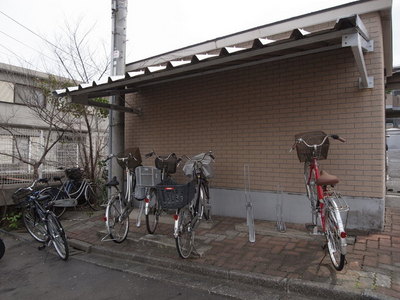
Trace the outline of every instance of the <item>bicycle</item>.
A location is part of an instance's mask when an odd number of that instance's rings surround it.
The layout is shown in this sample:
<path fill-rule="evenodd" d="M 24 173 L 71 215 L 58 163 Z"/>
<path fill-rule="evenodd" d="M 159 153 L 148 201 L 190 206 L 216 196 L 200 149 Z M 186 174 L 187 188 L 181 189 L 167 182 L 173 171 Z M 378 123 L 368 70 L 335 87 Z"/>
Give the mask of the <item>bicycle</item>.
<path fill-rule="evenodd" d="M 184 156 L 187 160 L 183 168 L 184 174 L 192 179 L 189 183 L 178 185 L 163 184 L 157 185 L 157 198 L 160 204 L 163 208 L 176 210 L 174 217 L 174 236 L 178 253 L 180 257 L 184 259 L 188 258 L 193 251 L 195 251 L 194 242 L 195 231 L 203 217 L 207 220 L 211 218 L 209 201 L 210 199 L 208 179 L 213 176 L 213 170 L 211 164 L 215 159 L 211 151 L 199 154 L 191 158 Z"/>
<path fill-rule="evenodd" d="M 61 224 L 54 213 L 50 209 L 53 203 L 49 201 L 50 197 L 49 195 L 41 195 L 39 191 L 34 191 L 34 187 L 38 180 L 35 180 L 29 187 L 18 189 L 13 195 L 13 200 L 20 200 L 22 195 L 23 200 L 19 202 L 19 206 L 22 206 L 22 217 L 24 225 L 32 237 L 37 241 L 44 244 L 38 249 L 42 249 L 47 246 L 53 245 L 59 257 L 63 260 L 67 260 L 69 256 L 69 248 L 65 232 Z"/>
<path fill-rule="evenodd" d="M 114 188 L 117 190 L 117 194 L 111 196 L 106 208 L 106 211 L 104 219 L 107 227 L 108 235 L 102 239 L 104 241 L 107 236 L 116 243 L 122 243 L 127 238 L 129 227 L 129 216 L 134 208 L 134 193 L 136 185 L 135 170 L 141 163 L 141 158 L 139 149 L 135 148 L 133 151 L 127 150 L 127 155 L 124 157 L 120 157 L 116 155 L 112 154 L 108 156 L 105 162 L 115 157 L 122 168 L 123 167 L 125 171 L 126 177 L 125 197 L 118 187 L 119 183 L 116 177 L 113 177 L 106 185 L 109 189 Z M 140 198 L 136 200 L 143 200 L 145 196 L 141 197 L 143 195 L 135 195 Z M 137 194 L 142 193 L 142 189 L 139 189 Z"/>
<path fill-rule="evenodd" d="M 149 234 L 154 234 L 158 224 L 159 218 L 163 210 L 162 206 L 161 206 L 157 200 L 156 193 L 156 189 L 153 187 L 160 182 L 152 180 L 152 186 L 148 191 L 147 196 L 145 199 L 145 209 L 146 227 Z M 176 184 L 171 177 L 172 174 L 176 173 L 176 167 L 180 161 L 174 152 L 166 156 L 159 156 L 153 151 L 145 155 L 146 158 L 151 158 L 149 157 L 155 156 L 155 163 L 156 169 L 160 171 L 161 182 L 161 183 L 166 184 Z M 153 175 L 156 172 L 152 171 Z"/>
<path fill-rule="evenodd" d="M 4 182 L 2 182 L 2 185 L 0 191 L 0 227 L 1 227 L 3 223 L 6 219 L 7 211 L 7 202 L 4 185 Z"/>
<path fill-rule="evenodd" d="M 53 211 L 59 219 L 63 215 L 68 207 L 75 207 L 79 204 L 78 199 L 84 199 L 83 204 L 88 204 L 92 210 L 97 210 L 97 196 L 95 191 L 96 189 L 93 183 L 83 177 L 83 171 L 79 168 L 70 168 L 64 170 L 68 180 L 63 182 L 62 177 L 58 176 L 53 177 L 54 181 L 60 182 L 60 186 L 56 187 L 50 187 L 44 188 L 41 192 L 41 194 L 50 196 L 53 202 Z"/>
<path fill-rule="evenodd" d="M 319 160 L 327 158 L 329 147 L 329 138 L 345 142 L 345 140 L 337 135 L 328 135 L 321 131 L 298 133 L 295 137 L 295 142 L 290 151 L 296 148 L 298 157 L 300 162 L 304 162 L 304 177 L 307 196 L 311 203 L 312 215 L 312 234 L 318 234 L 318 221 L 326 240 L 326 244 L 323 248 L 328 248 L 329 255 L 334 268 L 339 271 L 344 268 L 347 244 L 346 240 L 347 234 L 345 230 L 345 224 L 347 220 L 347 214 L 349 207 L 346 203 L 335 190 L 334 187 L 339 181 L 338 177 L 327 173 L 319 168 Z"/>
<path fill-rule="evenodd" d="M 2 239 L 0 237 L 0 259 L 4 256 L 5 250 L 5 245 Z"/>

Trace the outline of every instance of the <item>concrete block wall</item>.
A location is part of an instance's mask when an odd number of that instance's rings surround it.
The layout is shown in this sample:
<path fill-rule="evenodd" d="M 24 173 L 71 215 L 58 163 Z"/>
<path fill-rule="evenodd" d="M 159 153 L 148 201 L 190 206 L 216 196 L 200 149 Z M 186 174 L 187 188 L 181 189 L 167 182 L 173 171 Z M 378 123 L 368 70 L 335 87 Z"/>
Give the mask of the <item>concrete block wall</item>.
<path fill-rule="evenodd" d="M 332 141 L 327 161 L 321 161 L 322 168 L 342 179 L 337 188 L 347 197 L 384 199 L 385 159 L 384 135 L 385 118 L 382 35 L 380 19 L 378 13 L 361 16 L 374 42 L 375 51 L 364 55 L 369 76 L 374 76 L 374 89 L 359 89 L 358 84 L 359 73 L 351 50 L 347 48 L 225 72 L 185 79 L 144 88 L 138 93 L 127 98 L 129 102 L 143 109 L 143 116 L 126 115 L 126 146 L 139 146 L 142 154 L 153 149 L 162 155 L 171 152 L 192 155 L 212 149 L 216 155 L 215 177 L 212 181 L 213 188 L 239 191 L 244 188 L 243 167 L 245 163 L 250 166 L 252 190 L 263 192 L 275 191 L 279 184 L 285 193 L 304 193 L 303 165 L 298 161 L 295 152 L 289 153 L 296 133 L 315 130 L 339 134 L 347 139 L 347 143 Z"/>

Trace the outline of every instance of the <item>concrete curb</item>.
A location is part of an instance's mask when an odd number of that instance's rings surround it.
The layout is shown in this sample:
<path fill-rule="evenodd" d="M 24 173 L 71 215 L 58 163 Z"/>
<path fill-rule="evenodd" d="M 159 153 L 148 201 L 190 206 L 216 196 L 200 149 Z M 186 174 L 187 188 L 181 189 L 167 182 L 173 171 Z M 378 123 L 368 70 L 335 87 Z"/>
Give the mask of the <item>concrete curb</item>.
<path fill-rule="evenodd" d="M 215 278 L 231 280 L 239 283 L 272 289 L 279 291 L 285 291 L 288 293 L 294 293 L 306 296 L 312 296 L 330 299 L 341 299 L 345 300 L 349 299 L 382 300 L 392 300 L 397 299 L 376 293 L 370 290 L 363 290 L 358 293 L 348 289 L 338 287 L 331 284 L 308 281 L 303 280 L 277 277 L 255 273 L 246 272 L 234 270 L 229 270 L 217 267 L 198 264 L 193 260 L 187 260 L 180 262 L 167 258 L 162 258 L 134 253 L 128 253 L 115 250 L 111 250 L 101 246 L 94 246 L 87 243 L 75 240 L 69 240 L 71 246 L 81 250 L 95 254 L 113 257 L 125 260 L 129 260 L 162 268 L 172 269 L 192 274 L 197 274 Z"/>

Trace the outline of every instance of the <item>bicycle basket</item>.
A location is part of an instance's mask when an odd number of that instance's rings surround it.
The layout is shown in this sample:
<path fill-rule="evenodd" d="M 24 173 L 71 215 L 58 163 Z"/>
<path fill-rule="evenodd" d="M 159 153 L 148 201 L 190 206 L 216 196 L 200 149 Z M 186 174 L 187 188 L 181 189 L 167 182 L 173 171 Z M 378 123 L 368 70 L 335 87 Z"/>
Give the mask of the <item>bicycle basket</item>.
<path fill-rule="evenodd" d="M 136 182 L 137 186 L 144 187 L 153 187 L 160 183 L 161 181 L 161 171 L 158 169 L 154 167 L 142 166 L 140 166 L 135 169 Z"/>
<path fill-rule="evenodd" d="M 28 197 L 33 192 L 29 189 L 27 188 L 19 188 L 13 193 L 12 198 L 15 204 L 17 204 Z"/>
<path fill-rule="evenodd" d="M 118 164 L 124 169 L 125 169 L 127 163 L 128 169 L 133 170 L 140 165 L 141 165 L 142 161 L 140 152 L 139 148 L 135 147 L 133 148 L 129 148 L 125 150 L 125 151 L 118 154 L 117 157 L 120 158 L 129 157 L 127 161 L 128 162 L 122 162 L 124 161 L 117 160 Z"/>
<path fill-rule="evenodd" d="M 189 203 L 193 198 L 195 194 L 195 187 L 193 182 L 189 182 L 188 184 L 177 184 L 173 185 L 163 184 L 159 184 L 156 186 L 157 192 L 157 199 L 162 209 L 178 209 L 183 207 Z"/>
<path fill-rule="evenodd" d="M 72 180 L 81 180 L 83 176 L 83 173 L 81 169 L 79 168 L 67 168 L 69 169 L 65 169 L 65 173 L 68 178 Z"/>
<path fill-rule="evenodd" d="M 301 138 L 310 145 L 320 144 L 327 135 L 322 131 L 315 131 L 311 132 L 300 133 L 295 135 L 296 142 L 300 137 Z M 313 153 L 314 149 L 306 146 L 304 143 L 296 143 L 296 149 L 299 161 L 302 162 L 311 161 L 313 157 Z M 329 139 L 326 139 L 323 145 L 317 148 L 316 152 L 314 153 L 317 159 L 322 160 L 327 158 L 329 147 Z"/>
<path fill-rule="evenodd" d="M 213 161 L 211 157 L 207 155 L 205 157 L 203 152 L 191 158 L 191 160 L 187 161 L 183 167 L 183 171 L 186 176 L 191 177 L 193 176 L 194 168 L 196 163 L 200 163 L 202 171 L 204 175 L 207 179 L 212 178 L 214 175 Z"/>
<path fill-rule="evenodd" d="M 156 158 L 155 161 L 155 165 L 157 169 L 161 170 L 165 170 L 168 174 L 172 174 L 176 173 L 177 159 L 176 155 L 174 154 L 173 154 L 167 159 L 166 160 L 167 156 L 161 156 Z"/>

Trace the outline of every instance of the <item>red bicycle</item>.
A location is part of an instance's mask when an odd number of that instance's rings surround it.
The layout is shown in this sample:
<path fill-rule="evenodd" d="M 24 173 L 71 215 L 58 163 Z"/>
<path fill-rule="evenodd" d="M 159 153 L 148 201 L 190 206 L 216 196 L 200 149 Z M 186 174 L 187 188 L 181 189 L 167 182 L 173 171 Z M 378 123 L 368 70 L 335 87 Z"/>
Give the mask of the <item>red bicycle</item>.
<path fill-rule="evenodd" d="M 320 170 L 318 161 L 327 158 L 329 147 L 329 138 L 345 142 L 345 140 L 337 135 L 328 135 L 321 131 L 316 131 L 298 134 L 295 137 L 295 142 L 291 150 L 296 148 L 298 157 L 300 162 L 304 162 L 304 174 L 307 196 L 310 201 L 312 210 L 312 234 L 319 234 L 321 229 L 326 238 L 326 246 L 328 250 L 331 261 L 335 269 L 339 271 L 344 268 L 347 244 L 346 240 L 347 234 L 345 230 L 345 225 L 349 208 L 347 204 L 333 188 L 339 182 L 339 178 L 324 171 Z"/>

